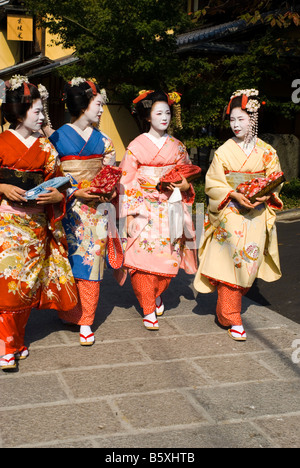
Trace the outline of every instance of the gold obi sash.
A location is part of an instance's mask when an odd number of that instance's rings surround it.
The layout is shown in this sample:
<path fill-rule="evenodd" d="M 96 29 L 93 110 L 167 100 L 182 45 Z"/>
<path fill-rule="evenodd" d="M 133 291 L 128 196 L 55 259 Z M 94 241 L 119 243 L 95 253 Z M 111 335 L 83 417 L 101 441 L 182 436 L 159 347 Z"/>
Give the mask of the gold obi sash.
<path fill-rule="evenodd" d="M 175 163 L 171 165 L 161 166 L 140 166 L 138 170 L 137 177 L 140 187 L 144 190 L 156 190 L 156 187 L 162 177 L 175 167 Z"/>
<path fill-rule="evenodd" d="M 61 159 L 61 166 L 65 174 L 71 174 L 72 176 L 78 183 L 84 180 L 92 181 L 96 176 L 102 168 L 103 162 L 102 164 L 103 156 L 98 155 L 100 156 L 89 159 L 82 158 L 74 159 Z"/>
<path fill-rule="evenodd" d="M 265 177 L 265 173 L 263 172 L 248 173 L 238 172 L 228 172 L 227 174 L 226 172 L 226 177 L 227 183 L 231 186 L 233 190 L 235 190 L 239 184 L 244 183 L 253 179 L 258 178 Z"/>

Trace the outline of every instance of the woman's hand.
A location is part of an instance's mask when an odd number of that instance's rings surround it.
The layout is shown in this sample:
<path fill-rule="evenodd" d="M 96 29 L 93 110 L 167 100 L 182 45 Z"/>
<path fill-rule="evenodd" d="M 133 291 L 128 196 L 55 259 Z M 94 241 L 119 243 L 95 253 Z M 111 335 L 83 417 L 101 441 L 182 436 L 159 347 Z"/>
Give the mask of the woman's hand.
<path fill-rule="evenodd" d="M 99 199 L 100 203 L 108 203 L 115 198 L 116 198 L 117 194 L 117 192 L 115 188 L 114 190 L 111 194 L 107 195 L 104 195 L 98 194 Z M 93 189 L 91 189 L 91 193 L 93 193 Z"/>
<path fill-rule="evenodd" d="M 61 202 L 63 198 L 63 194 L 53 187 L 47 187 L 47 193 L 39 195 L 36 200 L 38 205 L 55 204 Z"/>
<path fill-rule="evenodd" d="M 256 200 L 254 204 L 253 205 L 254 208 L 262 203 L 266 203 L 271 197 L 271 195 L 266 195 L 268 196 L 259 197 L 261 198 L 256 198 Z"/>
<path fill-rule="evenodd" d="M 130 237 L 129 231 L 129 227 L 131 223 L 134 219 L 135 217 L 132 215 L 128 215 L 127 218 L 127 226 L 126 224 L 127 231 L 127 235 L 129 235 Z"/>
<path fill-rule="evenodd" d="M 181 192 L 184 192 L 189 190 L 190 186 L 190 184 L 185 177 L 182 176 L 182 181 L 179 183 L 171 183 L 168 187 L 169 190 L 174 190 L 175 188 L 179 188 Z"/>
<path fill-rule="evenodd" d="M 266 196 L 255 199 L 257 200 L 252 204 L 243 194 L 236 192 L 232 192 L 230 195 L 231 198 L 234 199 L 242 206 L 249 209 L 253 209 L 260 205 L 261 204 L 266 202 L 270 199 L 271 195 Z"/>
<path fill-rule="evenodd" d="M 0 184 L 0 193 L 1 193 L 8 199 L 12 201 L 21 202 L 27 202 L 27 200 L 24 195 L 25 195 L 26 191 L 16 186 L 11 185 L 7 184 Z"/>
<path fill-rule="evenodd" d="M 88 188 L 80 189 L 79 189 L 74 193 L 74 197 L 79 198 L 87 202 L 90 201 L 99 201 L 100 203 L 100 196 L 91 192 L 91 188 L 89 186 Z"/>
<path fill-rule="evenodd" d="M 241 206 L 246 208 L 249 209 L 253 209 L 254 207 L 254 206 L 243 194 L 236 192 L 231 192 L 230 195 L 230 197 L 238 202 Z"/>

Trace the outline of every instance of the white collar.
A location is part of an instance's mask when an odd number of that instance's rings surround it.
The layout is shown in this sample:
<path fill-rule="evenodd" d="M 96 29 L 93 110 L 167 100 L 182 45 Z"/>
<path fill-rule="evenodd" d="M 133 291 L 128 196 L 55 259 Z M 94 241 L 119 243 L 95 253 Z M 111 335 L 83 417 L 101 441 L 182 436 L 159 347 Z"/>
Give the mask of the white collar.
<path fill-rule="evenodd" d="M 168 136 L 168 134 L 167 133 L 162 136 L 163 137 L 157 138 L 153 136 L 154 135 L 148 133 L 144 133 L 144 135 L 148 137 L 159 149 L 161 149 L 165 142 Z"/>
<path fill-rule="evenodd" d="M 12 133 L 28 148 L 29 148 L 35 143 L 37 139 L 40 135 L 41 134 L 37 132 L 31 135 L 27 138 L 25 139 L 20 133 L 13 129 L 7 129 Z"/>

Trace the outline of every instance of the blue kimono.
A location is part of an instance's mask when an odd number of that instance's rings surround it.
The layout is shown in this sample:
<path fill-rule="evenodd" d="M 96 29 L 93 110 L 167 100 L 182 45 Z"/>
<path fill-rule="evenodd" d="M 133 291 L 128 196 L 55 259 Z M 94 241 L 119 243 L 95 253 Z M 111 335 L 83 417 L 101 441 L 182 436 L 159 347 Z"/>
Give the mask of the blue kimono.
<path fill-rule="evenodd" d="M 79 183 L 85 181 L 91 182 L 104 165 L 115 165 L 115 151 L 111 140 L 98 130 L 94 128 L 87 142 L 71 124 L 66 124 L 52 134 L 50 139 L 59 154 L 63 172 L 72 176 L 73 180 L 73 187 L 68 190 L 68 199 L 67 212 L 63 222 L 67 237 L 69 252 L 69 259 L 72 269 L 74 278 L 92 281 L 101 281 L 103 274 L 107 239 L 108 219 L 107 204 L 99 204 L 99 202 L 86 202 L 74 197 L 74 193 L 78 188 Z"/>

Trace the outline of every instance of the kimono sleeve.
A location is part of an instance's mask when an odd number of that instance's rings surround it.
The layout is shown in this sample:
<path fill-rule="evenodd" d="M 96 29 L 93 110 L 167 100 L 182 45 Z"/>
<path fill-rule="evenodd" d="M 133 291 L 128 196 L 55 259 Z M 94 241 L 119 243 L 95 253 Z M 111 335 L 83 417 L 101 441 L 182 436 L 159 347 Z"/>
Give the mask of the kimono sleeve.
<path fill-rule="evenodd" d="M 134 216 L 138 215 L 143 205 L 144 200 L 143 193 L 139 184 L 136 176 L 139 165 L 137 160 L 133 153 L 128 149 L 119 167 L 122 169 L 122 176 L 120 182 L 120 216 L 125 217 L 129 215 L 133 215 Z"/>
<path fill-rule="evenodd" d="M 179 165 L 185 165 L 192 164 L 185 146 L 180 142 L 179 147 L 179 159 L 177 163 Z M 187 205 L 191 205 L 194 203 L 196 194 L 193 186 L 190 182 L 190 187 L 186 192 L 182 192 L 182 196 L 183 202 L 187 204 Z"/>
<path fill-rule="evenodd" d="M 110 166 L 115 166 L 116 162 L 116 152 L 112 141 L 109 137 L 105 136 L 103 140 L 104 142 L 105 147 L 104 151 L 103 164 L 105 166 L 109 165 Z"/>
<path fill-rule="evenodd" d="M 268 176 L 274 172 L 281 172 L 281 167 L 278 155 L 275 149 L 271 145 L 266 145 L 267 147 L 264 153 L 263 157 L 263 161 L 265 169 L 266 176 Z M 282 184 L 276 188 L 271 195 L 271 198 L 266 202 L 271 208 L 281 210 L 283 207 L 283 203 L 279 196 L 280 191 L 282 188 L 283 184 Z"/>
<path fill-rule="evenodd" d="M 226 171 L 225 165 L 220 157 L 216 151 L 213 159 L 209 169 L 206 174 L 205 187 L 205 191 L 209 199 L 209 204 L 211 212 L 217 212 L 222 210 L 225 206 L 229 200 L 230 194 L 233 190 L 226 180 L 225 169 Z"/>
<path fill-rule="evenodd" d="M 55 148 L 52 143 L 48 140 L 46 140 L 43 145 L 43 151 L 45 151 L 47 155 L 45 160 L 44 173 L 45 181 L 53 178 L 58 177 L 64 176 L 61 166 L 59 156 Z M 50 221 L 51 228 L 54 229 L 55 224 L 59 221 L 65 216 L 66 210 L 66 196 L 63 192 L 63 198 L 61 202 L 54 205 L 52 204 L 47 206 L 47 210 Z"/>

